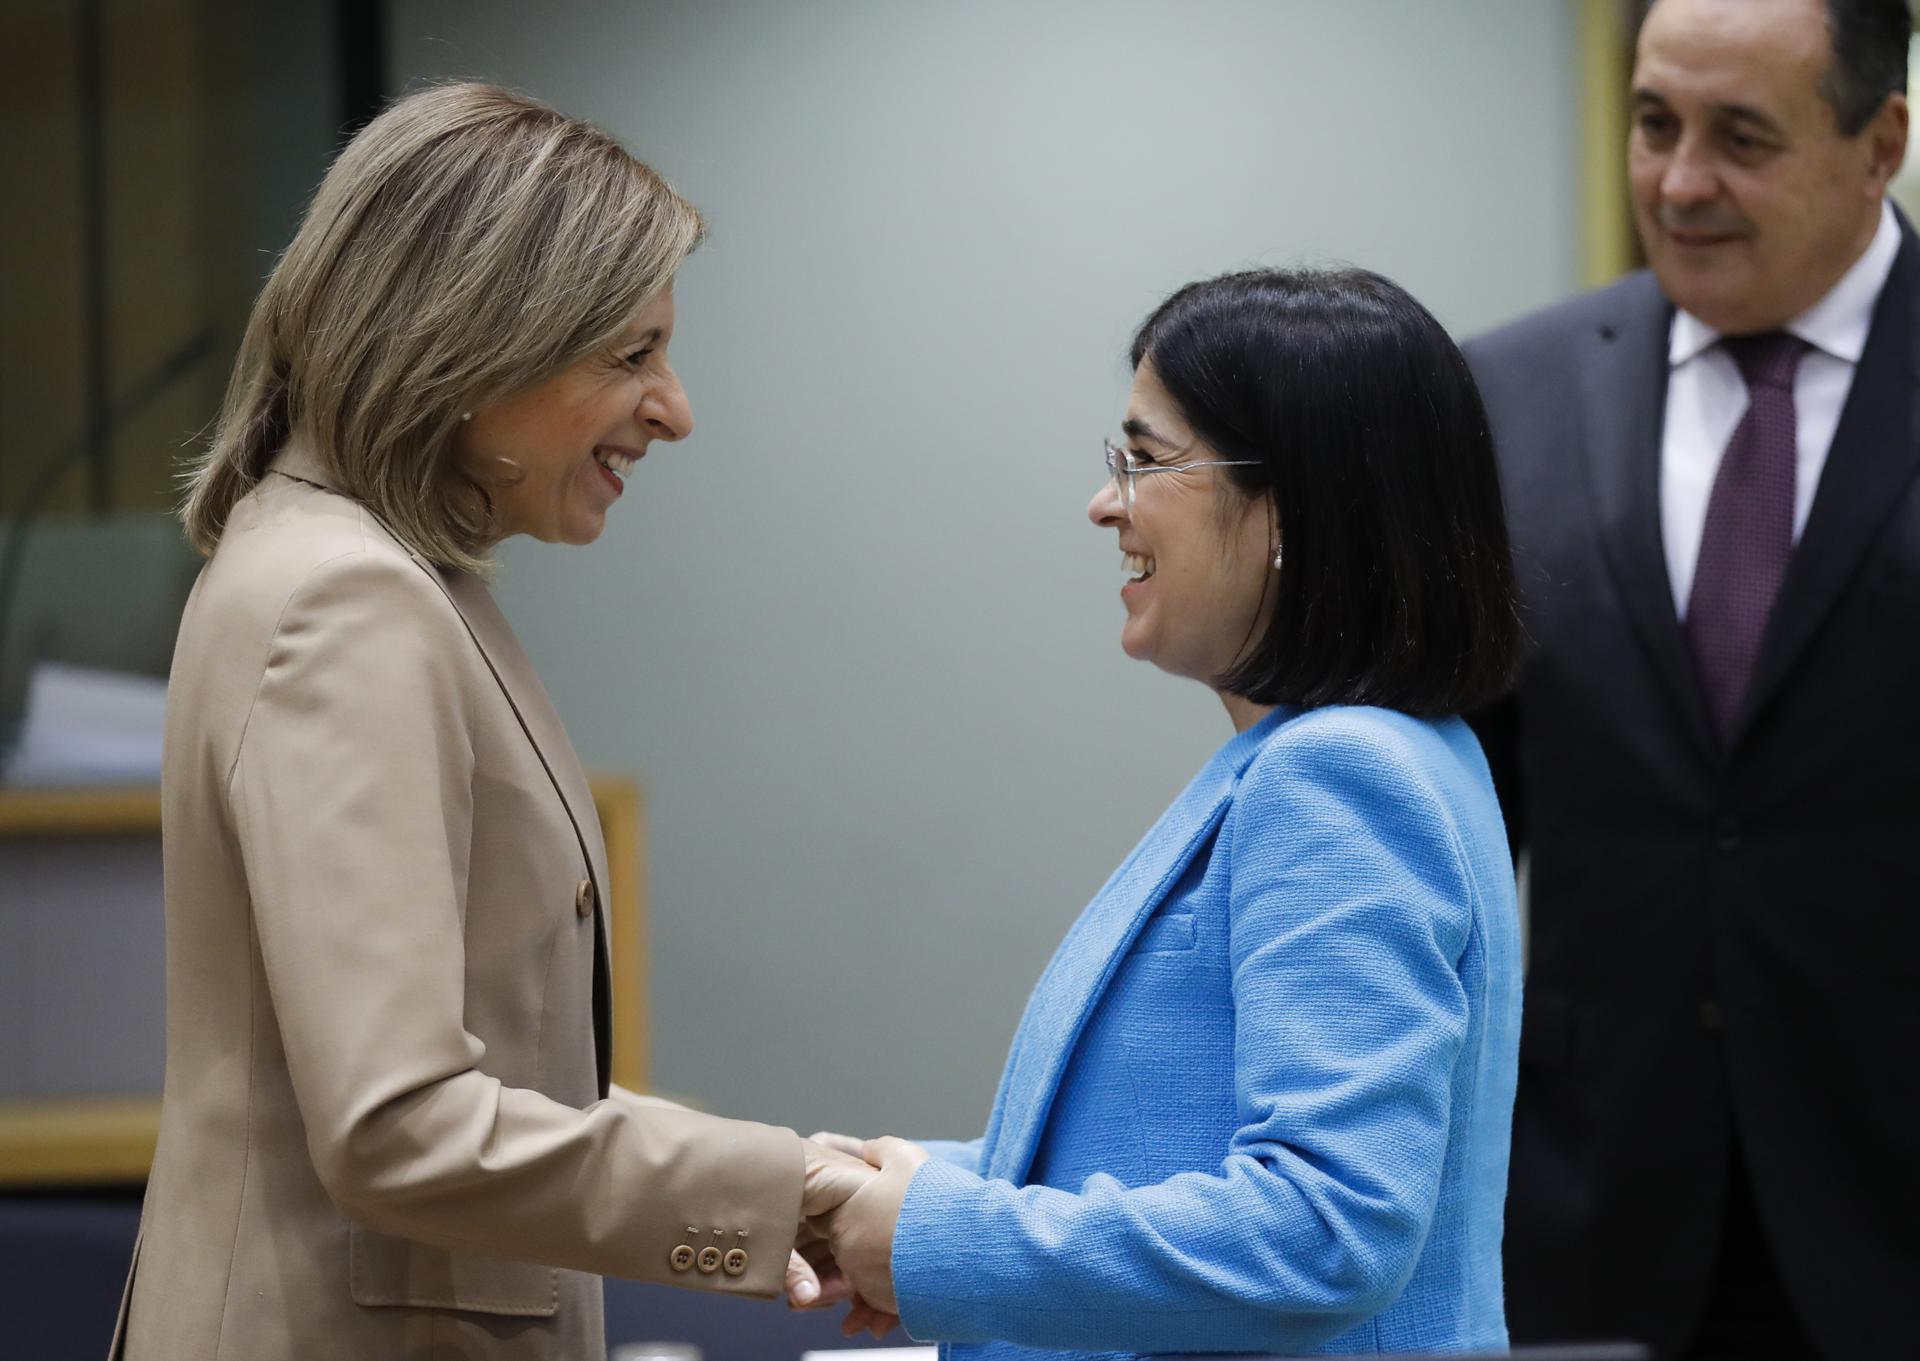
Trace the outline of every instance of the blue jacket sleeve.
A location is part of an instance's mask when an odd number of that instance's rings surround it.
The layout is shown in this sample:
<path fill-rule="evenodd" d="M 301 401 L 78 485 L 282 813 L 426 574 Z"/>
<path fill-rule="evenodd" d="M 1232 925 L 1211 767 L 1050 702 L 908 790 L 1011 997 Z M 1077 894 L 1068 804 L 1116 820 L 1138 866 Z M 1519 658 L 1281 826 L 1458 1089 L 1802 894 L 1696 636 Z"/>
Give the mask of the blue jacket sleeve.
<path fill-rule="evenodd" d="M 916 1140 L 935 1159 L 959 1167 L 969 1172 L 978 1172 L 983 1141 L 982 1136 L 966 1141 L 934 1140 Z"/>
<path fill-rule="evenodd" d="M 1448 809 L 1424 775 L 1365 724 L 1329 720 L 1276 736 L 1245 775 L 1215 852 L 1231 856 L 1229 900 L 1238 1126 L 1218 1167 L 1131 1189 L 1100 1173 L 1075 1192 L 988 1180 L 954 1164 L 931 1160 L 916 1173 L 897 1224 L 893 1263 L 901 1316 L 915 1338 L 1140 1351 L 1311 1350 L 1388 1306 L 1411 1276 L 1434 1213 L 1448 1131 L 1452 1068 L 1468 1029 L 1468 1001 L 1457 970 L 1473 924 L 1472 887 Z"/>

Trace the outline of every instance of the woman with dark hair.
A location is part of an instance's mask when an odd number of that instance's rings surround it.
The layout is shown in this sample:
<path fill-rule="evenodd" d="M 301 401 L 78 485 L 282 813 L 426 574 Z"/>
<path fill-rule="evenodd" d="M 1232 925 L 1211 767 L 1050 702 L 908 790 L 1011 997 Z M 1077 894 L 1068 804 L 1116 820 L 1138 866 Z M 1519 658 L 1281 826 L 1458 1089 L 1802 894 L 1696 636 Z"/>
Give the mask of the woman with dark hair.
<path fill-rule="evenodd" d="M 837 1261 L 861 1296 L 850 1325 L 895 1310 L 915 1337 L 951 1342 L 954 1357 L 1262 1351 L 1357 1353 L 1505 1348 L 1500 1250 L 1521 995 L 1517 912 L 1507 842 L 1484 757 L 1460 715 L 1507 685 L 1521 641 L 1488 425 L 1464 359 L 1435 319 L 1395 284 L 1369 272 L 1257 272 L 1198 282 L 1171 296 L 1138 331 L 1124 446 L 1107 445 L 1108 480 L 1088 508 L 1095 525 L 1115 531 L 1126 563 L 1124 651 L 1217 691 L 1236 730 L 1084 911 L 1038 984 L 1016 1037 L 985 1136 L 967 1143 L 867 1142 L 863 1151 L 882 1173 L 825 1220 Z"/>

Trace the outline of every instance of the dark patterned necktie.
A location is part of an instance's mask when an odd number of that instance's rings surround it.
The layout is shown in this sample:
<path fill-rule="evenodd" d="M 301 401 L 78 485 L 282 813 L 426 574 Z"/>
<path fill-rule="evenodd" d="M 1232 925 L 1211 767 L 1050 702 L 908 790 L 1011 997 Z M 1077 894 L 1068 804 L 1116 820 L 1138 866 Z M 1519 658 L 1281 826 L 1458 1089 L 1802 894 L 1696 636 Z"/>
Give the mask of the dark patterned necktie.
<path fill-rule="evenodd" d="M 1685 625 L 1712 714 L 1722 736 L 1728 732 L 1737 713 L 1792 549 L 1796 459 L 1796 415 L 1793 394 L 1794 371 L 1808 346 L 1798 338 L 1781 333 L 1725 338 L 1720 343 L 1735 361 L 1749 389 L 1749 406 L 1729 441 L 1712 488 Z"/>

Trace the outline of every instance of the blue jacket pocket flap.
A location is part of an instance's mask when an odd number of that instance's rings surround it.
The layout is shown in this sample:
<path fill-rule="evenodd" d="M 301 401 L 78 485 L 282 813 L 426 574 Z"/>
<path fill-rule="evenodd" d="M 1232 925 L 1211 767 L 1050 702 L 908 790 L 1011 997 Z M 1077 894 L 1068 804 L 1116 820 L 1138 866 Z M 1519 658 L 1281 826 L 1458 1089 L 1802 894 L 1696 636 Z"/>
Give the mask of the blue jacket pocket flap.
<path fill-rule="evenodd" d="M 1196 921 L 1192 912 L 1178 912 L 1156 917 L 1148 922 L 1136 938 L 1131 953 L 1167 953 L 1193 950 L 1196 942 Z"/>

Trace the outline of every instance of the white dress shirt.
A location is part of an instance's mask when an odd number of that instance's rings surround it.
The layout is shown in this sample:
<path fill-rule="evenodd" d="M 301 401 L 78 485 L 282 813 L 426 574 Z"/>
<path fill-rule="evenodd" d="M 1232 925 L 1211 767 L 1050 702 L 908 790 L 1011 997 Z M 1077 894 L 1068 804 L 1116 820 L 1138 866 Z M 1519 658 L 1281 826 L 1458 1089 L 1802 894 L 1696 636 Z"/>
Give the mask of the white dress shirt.
<path fill-rule="evenodd" d="M 1678 617 L 1685 620 L 1712 489 L 1725 449 L 1748 406 L 1748 389 L 1733 359 L 1717 344 L 1721 334 L 1686 311 L 1676 311 L 1671 327 L 1659 490 L 1664 551 Z M 1827 295 L 1782 328 L 1813 346 L 1802 358 L 1795 375 L 1796 461 L 1793 536 L 1796 545 L 1806 524 L 1826 458 L 1866 342 L 1874 307 L 1898 252 L 1901 231 L 1890 207 L 1883 202 L 1879 227 L 1868 247 Z"/>

